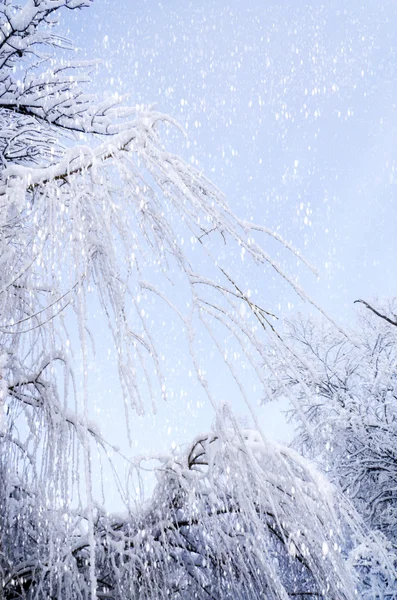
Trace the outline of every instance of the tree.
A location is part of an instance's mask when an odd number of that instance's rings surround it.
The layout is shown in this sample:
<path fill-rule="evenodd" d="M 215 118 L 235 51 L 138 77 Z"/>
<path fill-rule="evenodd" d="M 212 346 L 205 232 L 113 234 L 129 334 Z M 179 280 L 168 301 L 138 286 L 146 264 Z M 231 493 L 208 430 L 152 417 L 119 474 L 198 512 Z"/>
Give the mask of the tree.
<path fill-rule="evenodd" d="M 355 598 L 355 582 L 342 557 L 339 544 L 343 538 L 341 523 L 355 527 L 353 518 L 347 522 L 348 507 L 343 507 L 343 499 L 336 499 L 331 486 L 292 450 L 264 442 L 258 432 L 225 427 L 226 418 L 214 431 L 195 440 L 188 451 L 165 461 L 153 499 L 149 506 L 124 519 L 113 517 L 97 509 L 94 524 L 97 598 L 304 598 L 308 597 Z M 4 547 L 15 548 L 5 580 L 5 598 L 15 600 L 27 592 L 29 597 L 89 598 L 90 574 L 90 542 L 88 533 L 83 534 L 77 527 L 86 517 L 77 511 L 67 513 L 69 519 L 54 519 L 54 512 L 29 502 L 15 483 L 3 517 L 12 523 L 3 539 Z"/>
<path fill-rule="evenodd" d="M 0 119 L 1 123 L 0 212 L 0 403 L 1 418 L 0 461 L 0 574 L 4 599 L 40 598 L 209 597 L 306 597 L 353 598 L 354 580 L 340 554 L 338 536 L 343 537 L 328 489 L 309 466 L 289 451 L 267 445 L 260 432 L 244 434 L 233 420 L 228 428 L 200 367 L 195 336 L 198 327 L 207 332 L 223 357 L 227 331 L 253 368 L 266 356 L 262 334 L 276 335 L 272 317 L 254 301 L 234 272 L 229 256 L 236 251 L 256 266 L 268 263 L 284 278 L 288 277 L 259 244 L 259 237 L 270 236 L 300 257 L 290 245 L 268 229 L 240 219 L 232 213 L 219 191 L 199 172 L 163 147 L 160 135 L 175 122 L 154 110 L 136 112 L 113 100 L 98 102 L 84 91 L 95 64 L 54 60 L 53 51 L 67 52 L 73 45 L 54 32 L 59 12 L 87 7 L 89 0 L 27 0 L 24 5 L 7 0 L 0 7 Z M 90 358 L 89 294 L 92 290 L 100 303 L 113 338 L 127 415 L 131 409 L 141 412 L 166 394 L 167 383 L 154 322 L 144 317 L 149 298 L 171 311 L 185 340 L 197 378 L 214 405 L 218 422 L 215 432 L 196 441 L 188 454 L 165 464 L 151 507 L 131 509 L 124 519 L 115 521 L 96 505 L 92 487 L 93 451 L 100 450 L 106 458 L 107 443 L 90 420 L 87 372 Z M 228 358 L 226 363 L 244 396 L 244 384 Z M 362 535 L 345 509 L 346 526 Z M 236 315 L 241 301 L 248 307 L 250 316 Z M 184 292 L 174 296 L 171 284 L 177 279 Z M 261 464 L 264 456 L 275 463 L 264 472 Z"/>
<path fill-rule="evenodd" d="M 372 312 L 360 311 L 355 329 L 345 336 L 328 323 L 300 317 L 289 322 L 287 328 L 290 347 L 289 362 L 276 358 L 273 372 L 270 376 L 272 391 L 276 396 L 287 395 L 293 399 L 292 417 L 298 429 L 295 447 L 315 461 L 351 500 L 370 528 L 386 535 L 391 558 L 395 549 L 397 518 L 396 471 L 397 399 L 396 375 L 397 355 L 397 341 L 395 325 L 395 299 L 377 309 L 361 300 Z"/>

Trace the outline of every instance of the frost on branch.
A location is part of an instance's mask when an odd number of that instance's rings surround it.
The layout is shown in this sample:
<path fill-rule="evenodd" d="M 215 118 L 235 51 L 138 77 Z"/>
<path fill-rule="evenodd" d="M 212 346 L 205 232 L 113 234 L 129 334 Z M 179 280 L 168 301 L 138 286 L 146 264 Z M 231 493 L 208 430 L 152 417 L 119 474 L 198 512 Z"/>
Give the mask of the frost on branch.
<path fill-rule="evenodd" d="M 339 485 L 373 532 L 351 554 L 351 563 L 355 564 L 365 585 L 367 597 L 387 597 L 395 587 L 396 544 L 397 522 L 397 456 L 396 452 L 397 430 L 397 338 L 395 325 L 396 302 L 393 298 L 382 306 L 376 301 L 371 312 L 362 307 L 358 313 L 356 325 L 347 338 L 328 323 L 299 317 L 287 324 L 287 343 L 291 349 L 283 354 L 280 347 L 270 360 L 272 371 L 267 370 L 269 388 L 274 396 L 287 396 L 293 401 L 292 419 L 297 423 L 298 431 L 294 446 L 309 458 L 314 459 L 334 482 Z"/>

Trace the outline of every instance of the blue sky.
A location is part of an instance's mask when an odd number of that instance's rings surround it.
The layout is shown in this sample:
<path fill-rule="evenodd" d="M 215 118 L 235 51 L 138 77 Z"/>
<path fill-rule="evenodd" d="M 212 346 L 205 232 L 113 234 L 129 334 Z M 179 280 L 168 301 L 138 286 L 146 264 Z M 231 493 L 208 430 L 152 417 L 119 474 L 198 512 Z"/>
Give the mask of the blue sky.
<path fill-rule="evenodd" d="M 189 161 L 193 161 L 224 191 L 234 211 L 276 230 L 293 243 L 319 269 L 319 281 L 297 268 L 294 260 L 282 254 L 278 257 L 309 294 L 336 319 L 344 324 L 352 321 L 354 299 L 396 294 L 397 254 L 396 161 L 397 150 L 396 73 L 396 40 L 397 6 L 394 1 L 366 2 L 329 2 L 325 8 L 314 2 L 305 7 L 296 2 L 237 1 L 168 1 L 94 0 L 91 9 L 65 16 L 64 26 L 81 49 L 81 58 L 100 58 L 104 65 L 92 86 L 101 94 L 126 93 L 130 104 L 155 103 L 157 110 L 171 114 L 187 130 L 190 146 L 185 148 L 179 140 L 170 141 Z M 188 440 L 212 420 L 205 404 L 198 409 L 193 385 L 189 410 L 184 402 L 167 406 L 157 417 L 135 422 L 138 450 L 170 447 L 173 440 Z M 307 310 L 281 281 L 269 271 L 263 273 L 263 305 L 288 318 L 295 310 Z M 91 388 L 100 410 L 119 394 L 113 368 L 103 355 L 93 372 L 106 371 L 109 375 L 105 385 L 99 375 Z M 282 438 L 287 433 L 275 407 L 260 417 L 269 435 Z M 117 438 L 123 416 L 106 423 L 108 436 Z M 226 395 L 233 394 L 227 385 Z"/>
<path fill-rule="evenodd" d="M 85 57 L 99 57 L 104 66 L 95 86 L 101 93 L 127 93 L 131 103 L 156 103 L 156 109 L 170 114 L 186 127 L 191 147 L 183 151 L 188 160 L 193 156 L 211 179 L 226 193 L 229 202 L 237 211 L 277 229 L 296 244 L 320 270 L 321 284 L 306 283 L 330 311 L 344 319 L 355 298 L 394 294 L 394 259 L 396 255 L 394 189 L 396 146 L 396 33 L 396 6 L 394 2 L 342 2 L 332 2 L 326 9 L 315 3 L 301 8 L 298 3 L 274 2 L 196 2 L 116 1 L 95 0 L 90 9 L 80 12 L 71 32 Z"/>

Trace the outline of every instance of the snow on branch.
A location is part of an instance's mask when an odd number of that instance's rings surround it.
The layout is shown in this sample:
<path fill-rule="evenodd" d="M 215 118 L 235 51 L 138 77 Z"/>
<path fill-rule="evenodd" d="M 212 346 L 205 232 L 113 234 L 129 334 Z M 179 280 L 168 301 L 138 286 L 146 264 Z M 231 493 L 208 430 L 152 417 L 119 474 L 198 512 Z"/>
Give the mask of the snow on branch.
<path fill-rule="evenodd" d="M 127 516 L 105 515 L 98 506 L 95 510 L 96 561 L 99 574 L 96 591 L 97 597 L 121 598 L 127 589 L 131 597 L 160 598 L 164 593 L 176 598 L 288 598 L 323 597 L 348 600 L 356 597 L 355 584 L 340 553 L 340 538 L 351 523 L 343 521 L 348 513 L 341 512 L 343 501 L 325 480 L 307 463 L 286 447 L 263 442 L 258 431 L 224 429 L 200 436 L 183 455 L 171 457 L 164 463 L 152 503 L 139 514 Z M 25 584 L 34 585 L 36 579 L 42 580 L 42 589 L 60 593 L 65 597 L 84 597 L 89 587 L 87 563 L 89 540 L 84 530 L 85 515 L 76 513 L 57 530 L 69 529 L 70 543 L 52 557 L 47 553 L 37 558 L 46 534 L 45 530 L 29 539 L 30 560 L 15 565 L 5 576 L 6 592 L 22 590 Z M 53 528 L 55 515 L 45 510 L 46 522 Z M 41 578 L 42 571 L 49 573 L 47 579 Z M 32 532 L 37 527 L 32 516 Z"/>

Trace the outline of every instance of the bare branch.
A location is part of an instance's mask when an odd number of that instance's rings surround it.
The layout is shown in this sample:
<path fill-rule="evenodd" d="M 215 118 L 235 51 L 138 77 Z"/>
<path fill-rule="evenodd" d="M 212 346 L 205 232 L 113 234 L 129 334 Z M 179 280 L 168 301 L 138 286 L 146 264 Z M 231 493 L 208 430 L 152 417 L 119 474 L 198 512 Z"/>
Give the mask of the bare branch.
<path fill-rule="evenodd" d="M 391 324 L 397 327 L 397 321 L 394 321 L 391 319 L 386 315 L 381 313 L 364 300 L 360 299 L 357 300 L 353 302 L 356 303 L 361 303 L 363 304 L 376 315 Z"/>

